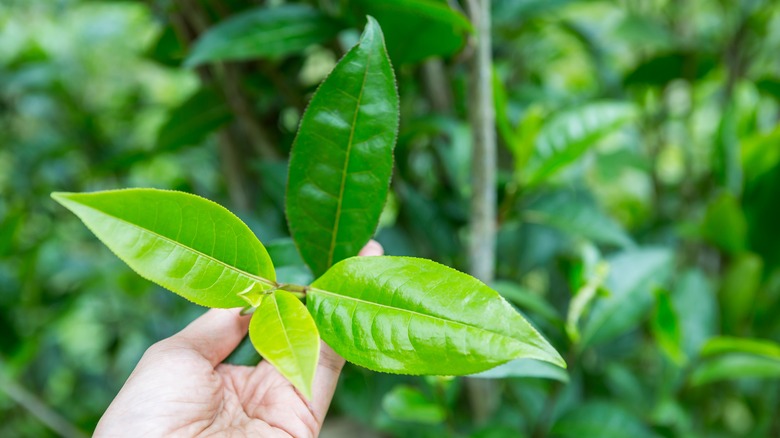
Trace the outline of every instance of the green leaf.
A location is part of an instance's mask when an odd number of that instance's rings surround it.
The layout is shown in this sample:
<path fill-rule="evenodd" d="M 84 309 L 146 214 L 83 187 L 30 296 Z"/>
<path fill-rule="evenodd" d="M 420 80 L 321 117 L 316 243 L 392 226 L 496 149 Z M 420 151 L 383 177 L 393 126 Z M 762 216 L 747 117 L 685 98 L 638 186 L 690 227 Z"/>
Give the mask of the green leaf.
<path fill-rule="evenodd" d="M 385 395 L 382 401 L 382 407 L 393 420 L 427 424 L 438 424 L 444 421 L 446 417 L 446 412 L 444 408 L 428 398 L 416 388 L 406 385 L 398 385 Z"/>
<path fill-rule="evenodd" d="M 724 326 L 728 329 L 736 328 L 750 317 L 756 304 L 756 298 L 761 287 L 764 265 L 762 258 L 754 253 L 742 253 L 733 258 L 723 274 L 720 291 L 720 299 Z"/>
<path fill-rule="evenodd" d="M 342 261 L 313 283 L 307 295 L 307 305 L 325 341 L 347 360 L 373 370 L 418 375 L 459 375 L 476 373 L 516 358 L 536 358 L 565 368 L 564 360 L 539 333 L 497 293 L 473 277 L 426 259 L 386 256 L 353 258 Z"/>
<path fill-rule="evenodd" d="M 753 135 L 741 142 L 741 157 L 742 167 L 744 174 L 746 186 L 749 186 L 758 181 L 761 176 L 769 172 L 777 166 L 780 161 L 780 123 L 775 128 L 770 131 L 757 133 Z"/>
<path fill-rule="evenodd" d="M 671 298 L 675 313 L 679 315 L 684 315 L 684 318 L 680 318 L 680 327 L 684 352 L 689 357 L 693 357 L 698 353 L 703 343 L 717 332 L 718 311 L 715 293 L 706 276 L 701 270 L 694 269 L 683 273 L 675 285 Z M 689 311 L 696 308 L 695 312 Z"/>
<path fill-rule="evenodd" d="M 728 253 L 733 254 L 743 251 L 746 247 L 747 233 L 747 223 L 743 212 L 737 200 L 730 193 L 724 193 L 708 204 L 704 220 L 701 227 L 702 236 L 709 242 Z"/>
<path fill-rule="evenodd" d="M 169 113 L 168 119 L 161 127 L 157 134 L 157 138 L 155 147 L 156 151 L 173 151 L 186 146 L 196 145 L 202 142 L 212 133 L 232 120 L 233 114 L 223 98 L 212 88 L 202 88 Z"/>
<path fill-rule="evenodd" d="M 559 229 L 569 235 L 584 238 L 597 243 L 626 247 L 630 247 L 634 245 L 633 241 L 620 224 L 606 214 L 589 197 L 565 192 L 561 192 L 545 197 L 523 209 L 523 216 L 529 221 L 551 226 Z"/>
<path fill-rule="evenodd" d="M 746 338 L 730 337 L 715 337 L 708 340 L 701 348 L 700 355 L 704 357 L 730 353 L 745 353 L 763 356 L 780 360 L 780 344 L 767 340 Z"/>
<path fill-rule="evenodd" d="M 569 376 L 566 371 L 549 363 L 533 359 L 516 359 L 493 368 L 476 374 L 468 376 L 474 378 L 500 379 L 509 378 L 540 378 L 556 380 L 566 383 L 569 382 Z"/>
<path fill-rule="evenodd" d="M 664 86 L 676 79 L 680 78 L 692 80 L 702 78 L 718 65 L 718 60 L 714 55 L 707 53 L 700 53 L 688 51 L 677 51 L 659 55 L 643 61 L 627 74 L 623 82 L 627 85 L 639 85 Z"/>
<path fill-rule="evenodd" d="M 621 253 L 609 258 L 610 272 L 604 287 L 611 292 L 608 296 L 596 300 L 582 331 L 582 345 L 587 346 L 606 342 L 638 326 L 642 318 L 647 315 L 653 303 L 651 288 L 663 283 L 668 276 L 673 260 L 673 253 L 666 248 L 644 248 Z"/>
<path fill-rule="evenodd" d="M 353 0 L 360 14 L 374 16 L 387 33 L 386 42 L 389 55 L 396 65 L 418 62 L 433 56 L 449 57 L 459 51 L 465 44 L 467 35 L 471 32 L 472 26 L 465 16 L 452 8 L 445 2 L 438 0 Z"/>
<path fill-rule="evenodd" d="M 540 295 L 517 284 L 509 281 L 497 281 L 492 284 L 493 289 L 506 299 L 520 308 L 524 312 L 537 315 L 543 318 L 554 325 L 561 324 L 562 320 L 557 310 Z"/>
<path fill-rule="evenodd" d="M 282 290 L 277 290 L 272 294 L 264 296 L 258 308 L 252 317 L 249 328 L 249 334 L 252 344 L 264 359 L 268 361 L 304 395 L 307 399 L 311 400 L 313 383 L 320 350 L 319 334 L 311 316 L 301 301 L 290 293 Z"/>
<path fill-rule="evenodd" d="M 244 306 L 247 302 L 238 295 L 241 291 L 266 289 L 276 280 L 272 263 L 264 247 L 244 223 L 225 208 L 201 197 L 181 192 L 151 189 L 126 189 L 87 193 L 53 193 L 52 197 L 79 217 L 95 235 L 121 259 L 140 275 L 200 305 L 211 307 L 227 308 Z"/>
<path fill-rule="evenodd" d="M 640 438 L 656 436 L 642 423 L 642 421 L 624 408 L 614 403 L 603 401 L 593 401 L 579 406 L 563 415 L 552 428 L 551 436 L 562 438 L 579 438 L 584 437 L 617 438 L 633 437 Z"/>
<path fill-rule="evenodd" d="M 303 4 L 287 4 L 279 6 L 254 8 L 231 17 L 208 30 L 195 44 L 190 55 L 185 62 L 185 66 L 191 67 L 208 62 L 262 58 L 277 58 L 300 52 L 312 45 L 324 43 L 334 37 L 339 29 L 336 23 L 316 9 Z"/>
<path fill-rule="evenodd" d="M 675 363 L 679 365 L 683 364 L 687 360 L 683 351 L 680 319 L 674 307 L 669 292 L 663 289 L 656 289 L 655 293 L 656 299 L 655 307 L 651 321 L 651 327 L 657 343 L 667 356 Z"/>
<path fill-rule="evenodd" d="M 374 233 L 386 199 L 393 166 L 392 152 L 397 138 L 398 116 L 398 100 L 393 72 L 384 48 L 382 32 L 377 22 L 370 17 L 359 44 L 349 51 L 315 93 L 304 115 L 291 153 L 286 204 L 286 210 L 291 234 L 303 258 L 317 277 L 339 260 L 356 255 Z"/>
<path fill-rule="evenodd" d="M 609 264 L 603 261 L 597 263 L 583 285 L 578 289 L 570 302 L 565 325 L 567 334 L 573 343 L 579 343 L 581 336 L 579 326 L 580 320 L 585 313 L 591 303 L 596 297 L 604 282 L 610 269 Z"/>
<path fill-rule="evenodd" d="M 698 365 L 691 375 L 691 383 L 694 385 L 701 385 L 717 381 L 738 379 L 741 378 L 780 378 L 780 359 L 762 356 L 738 353 L 719 356 Z"/>
<path fill-rule="evenodd" d="M 553 118 L 542 127 L 536 139 L 534 152 L 529 165 L 526 182 L 530 185 L 535 185 L 546 180 L 568 165 L 576 161 L 598 141 L 622 127 L 627 122 L 635 118 L 636 110 L 633 105 L 620 102 L 595 102 L 579 108 L 561 113 Z"/>

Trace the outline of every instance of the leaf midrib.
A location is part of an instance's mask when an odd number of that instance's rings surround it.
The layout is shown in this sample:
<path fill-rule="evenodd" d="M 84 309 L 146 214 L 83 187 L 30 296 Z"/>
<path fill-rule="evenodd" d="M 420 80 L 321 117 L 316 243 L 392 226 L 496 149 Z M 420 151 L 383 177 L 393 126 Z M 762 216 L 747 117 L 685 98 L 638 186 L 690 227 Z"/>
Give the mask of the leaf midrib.
<path fill-rule="evenodd" d="M 297 373 L 297 377 L 304 381 L 303 372 L 301 368 L 298 356 L 295 349 L 292 344 L 287 333 L 286 326 L 283 318 L 279 309 L 279 303 L 277 299 L 276 293 L 274 293 L 271 298 L 273 299 L 274 308 L 280 325 L 281 325 L 283 335 L 287 345 L 292 357 L 293 357 Z"/>
<path fill-rule="evenodd" d="M 186 249 L 198 255 L 214 262 L 226 268 L 257 282 L 265 284 L 269 286 L 276 286 L 277 284 L 270 280 L 254 275 L 207 254 L 200 251 L 175 240 L 144 227 L 88 205 L 73 200 L 69 200 L 72 202 L 103 215 L 141 230 L 163 240 Z"/>
<path fill-rule="evenodd" d="M 412 310 L 395 307 L 366 300 L 350 296 L 339 294 L 313 287 L 309 287 L 310 292 L 314 292 L 355 301 L 388 309 L 396 311 L 403 312 L 439 321 L 443 321 L 457 325 L 475 329 L 503 337 L 522 344 L 527 344 L 522 340 L 475 325 L 449 319 L 443 317 L 425 314 Z"/>
<path fill-rule="evenodd" d="M 369 50 L 366 59 L 366 66 L 364 72 L 360 90 L 355 107 L 346 154 L 343 167 L 341 174 L 341 180 L 336 212 L 331 240 L 328 250 L 328 259 L 326 269 L 332 266 L 338 232 L 343 201 L 344 192 L 351 151 L 353 147 L 354 135 L 356 128 L 357 119 L 362 102 L 362 98 L 366 85 L 369 67 L 373 51 Z M 372 38 L 376 38 L 375 34 Z"/>

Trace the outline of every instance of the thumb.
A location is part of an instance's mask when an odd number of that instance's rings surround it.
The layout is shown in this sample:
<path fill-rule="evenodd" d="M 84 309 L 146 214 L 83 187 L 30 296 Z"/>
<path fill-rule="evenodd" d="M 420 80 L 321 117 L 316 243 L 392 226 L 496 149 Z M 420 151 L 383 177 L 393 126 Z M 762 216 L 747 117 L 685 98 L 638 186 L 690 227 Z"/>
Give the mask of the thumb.
<path fill-rule="evenodd" d="M 214 367 L 223 361 L 238 345 L 246 335 L 251 315 L 241 316 L 239 308 L 234 309 L 211 309 L 195 320 L 181 331 L 170 338 L 167 341 L 184 348 L 188 348 L 195 351 L 208 360 Z"/>

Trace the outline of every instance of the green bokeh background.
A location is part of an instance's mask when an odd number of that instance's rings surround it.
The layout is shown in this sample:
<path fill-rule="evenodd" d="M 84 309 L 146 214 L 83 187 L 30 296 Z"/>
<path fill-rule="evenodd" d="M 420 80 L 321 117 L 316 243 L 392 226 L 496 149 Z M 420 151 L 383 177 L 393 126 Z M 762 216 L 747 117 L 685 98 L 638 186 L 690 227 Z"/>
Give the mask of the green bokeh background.
<path fill-rule="evenodd" d="M 497 406 L 487 421 L 477 421 L 464 379 L 387 376 L 350 366 L 345 369 L 324 434 L 332 436 L 580 436 L 780 437 L 780 356 L 727 352 L 749 360 L 725 365 L 700 351 L 706 340 L 719 335 L 780 343 L 780 4 L 774 1 L 681 0 L 677 1 L 493 0 L 493 29 L 499 142 L 497 288 L 537 326 L 569 361 L 568 382 L 528 376 L 526 370 L 496 381 L 492 389 Z M 0 436 L 58 436 L 43 420 L 49 410 L 88 435 L 148 345 L 179 330 L 204 310 L 140 278 L 103 247 L 78 220 L 48 198 L 51 191 L 86 191 L 125 187 L 156 187 L 197 193 L 229 207 L 290 264 L 284 274 L 298 279 L 307 277 L 291 255 L 282 208 L 287 156 L 300 115 L 317 84 L 355 40 L 367 2 L 312 1 L 307 3 L 338 21 L 339 37 L 281 58 L 252 60 L 192 69 L 180 67 L 190 42 L 216 23 L 250 8 L 282 1 L 200 0 L 183 9 L 174 1 L 4 0 L 0 5 Z M 394 46 L 401 104 L 401 122 L 393 187 L 377 236 L 388 254 L 425 256 L 466 271 L 471 133 L 468 125 L 469 39 L 457 25 L 432 34 L 371 9 Z M 536 182 L 527 179 L 546 152 L 560 146 L 581 148 L 566 165 Z M 595 279 L 601 264 L 611 267 L 579 318 L 571 314 L 572 297 Z M 431 50 L 428 62 L 402 50 L 407 34 L 416 35 L 416 50 Z M 246 344 L 231 360 L 243 363 L 258 359 Z M 720 378 L 706 379 L 713 366 L 730 366 Z M 567 314 L 574 318 L 579 336 L 566 329 Z M 271 150 L 258 147 L 258 128 Z M 595 135 L 582 134 L 594 123 L 600 127 Z"/>

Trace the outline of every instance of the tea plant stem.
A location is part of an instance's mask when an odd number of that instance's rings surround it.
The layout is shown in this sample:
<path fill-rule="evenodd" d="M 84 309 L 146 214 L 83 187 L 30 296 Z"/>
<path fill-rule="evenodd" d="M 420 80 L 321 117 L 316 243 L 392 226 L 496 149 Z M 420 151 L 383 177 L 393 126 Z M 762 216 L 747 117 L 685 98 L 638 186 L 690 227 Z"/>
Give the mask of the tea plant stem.
<path fill-rule="evenodd" d="M 472 71 L 470 89 L 472 102 L 470 106 L 472 110 L 470 114 L 473 137 L 471 219 L 471 228 L 469 246 L 469 272 L 487 284 L 493 280 L 495 264 L 496 202 L 495 180 L 496 176 L 496 134 L 492 82 L 492 57 L 491 44 L 490 0 L 468 0 L 468 8 L 476 35 L 476 48 L 472 61 Z M 474 379 L 467 382 L 471 396 L 472 406 L 476 420 L 483 423 L 491 417 L 498 405 L 499 395 L 495 383 L 486 379 Z"/>

